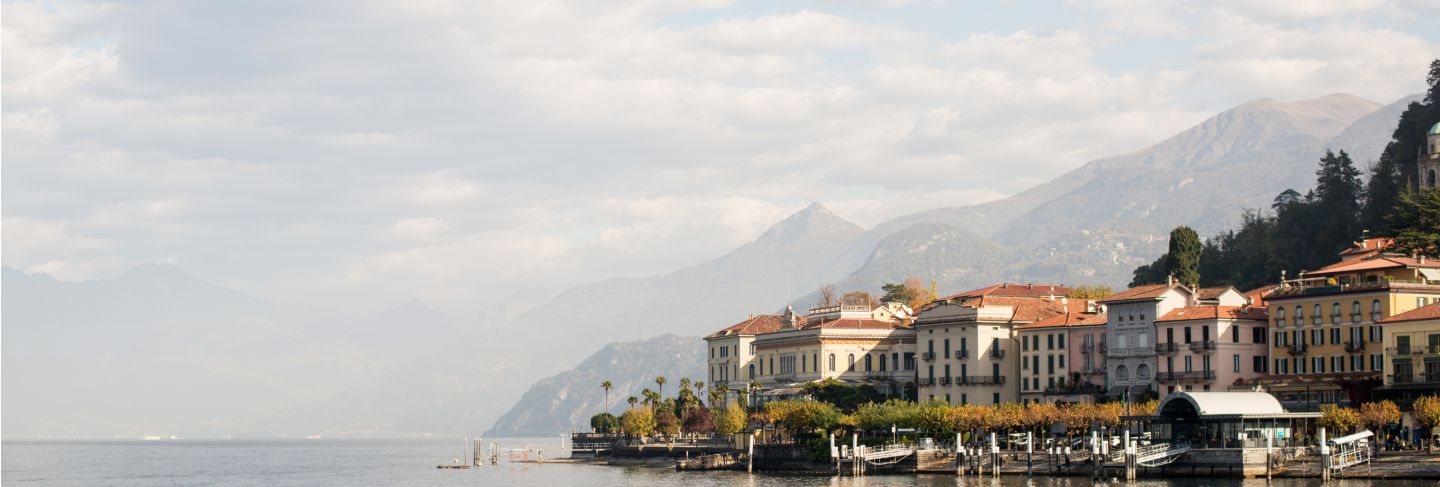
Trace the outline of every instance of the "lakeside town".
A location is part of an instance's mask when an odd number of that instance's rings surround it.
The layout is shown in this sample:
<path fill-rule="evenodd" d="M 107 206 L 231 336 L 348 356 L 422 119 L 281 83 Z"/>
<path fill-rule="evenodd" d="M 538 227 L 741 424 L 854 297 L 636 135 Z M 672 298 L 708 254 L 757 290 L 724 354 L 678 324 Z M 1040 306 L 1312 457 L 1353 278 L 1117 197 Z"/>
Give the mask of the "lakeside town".
<path fill-rule="evenodd" d="M 593 433 L 575 434 L 570 451 L 611 457 L 610 463 L 657 457 L 682 469 L 799 469 L 863 475 L 869 470 L 990 474 L 1041 473 L 1127 477 L 1183 472 L 1224 476 L 1342 476 L 1439 478 L 1440 416 L 1440 265 L 1433 246 L 1398 245 L 1396 238 L 1361 235 L 1320 267 L 1253 288 L 1198 285 L 1198 243 L 1180 243 L 1195 234 L 1183 226 L 1171 235 L 1172 254 L 1194 246 L 1195 256 L 1168 256 L 1136 272 L 1137 281 L 1166 269 L 1162 282 L 1139 283 L 1117 292 L 1103 286 L 1003 282 L 946 296 L 915 278 L 883 286 L 883 297 L 822 287 L 813 306 L 800 313 L 790 304 L 780 314 L 757 313 L 703 337 L 708 376 L 703 380 L 680 379 L 675 397 L 665 398 L 666 377 L 655 378 L 657 388 L 627 399 L 629 409 L 619 416 L 609 414 L 609 381 L 605 381 L 606 411 L 591 418 Z M 1416 193 L 1434 199 L 1440 165 L 1440 123 L 1428 128 L 1416 162 Z"/>

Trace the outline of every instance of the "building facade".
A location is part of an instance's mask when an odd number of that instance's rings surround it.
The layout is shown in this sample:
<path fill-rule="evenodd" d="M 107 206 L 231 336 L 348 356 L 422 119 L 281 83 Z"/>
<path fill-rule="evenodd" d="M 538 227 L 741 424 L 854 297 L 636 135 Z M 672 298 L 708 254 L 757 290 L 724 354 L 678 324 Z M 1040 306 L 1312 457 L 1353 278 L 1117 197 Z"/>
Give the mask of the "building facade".
<path fill-rule="evenodd" d="M 1419 174 L 1417 180 L 1421 188 L 1432 189 L 1440 186 L 1440 122 L 1428 129 L 1426 144 L 1420 148 L 1417 164 Z"/>
<path fill-rule="evenodd" d="M 754 381 L 760 381 L 762 398 L 795 395 L 804 384 L 825 379 L 833 379 L 852 384 L 871 384 L 883 393 L 899 396 L 915 389 L 915 331 L 907 320 L 896 316 L 894 307 L 885 306 L 874 308 L 866 306 L 837 305 L 809 310 L 802 320 L 787 309 L 788 320 L 782 317 L 780 327 L 772 332 L 757 335 L 752 343 L 754 358 Z"/>
<path fill-rule="evenodd" d="M 1381 251 L 1343 260 L 1319 270 L 1303 273 L 1299 279 L 1286 280 L 1266 297 L 1272 333 L 1270 344 L 1271 373 L 1254 381 L 1274 394 L 1291 410 L 1313 410 L 1325 402 L 1353 406 L 1368 399 L 1369 391 L 1380 385 L 1385 368 L 1383 319 L 1421 307 L 1440 298 L 1440 265 L 1423 257 L 1405 257 Z"/>
<path fill-rule="evenodd" d="M 704 337 L 707 349 L 708 383 L 713 389 L 723 385 L 731 391 L 743 390 L 754 377 L 754 352 L 752 344 L 757 336 L 778 331 L 782 325 L 783 315 L 753 315 L 740 322 Z"/>
<path fill-rule="evenodd" d="M 1149 391 L 1158 391 L 1155 379 L 1157 364 L 1155 320 L 1175 309 L 1188 306 L 1195 298 L 1194 293 L 1190 288 L 1172 281 L 1168 283 L 1139 286 L 1122 291 L 1099 301 L 1106 307 L 1107 324 L 1106 377 L 1106 394 L 1112 397 L 1134 396 Z"/>
<path fill-rule="evenodd" d="M 1087 312 L 1068 312 L 1026 324 L 1016 326 L 1016 334 L 1020 344 L 1020 398 L 1022 403 L 1043 402 L 1059 402 L 1068 403 L 1091 402 L 1094 394 L 1103 391 L 1103 356 L 1097 353 L 1095 344 L 1103 341 L 1106 316 L 1097 310 L 1094 302 L 1087 302 Z M 1086 375 L 1087 370 L 1098 370 L 1102 373 Z"/>
<path fill-rule="evenodd" d="M 1383 329 L 1384 362 L 1383 385 L 1375 391 L 1376 399 L 1391 399 L 1406 411 L 1418 396 L 1440 394 L 1440 302 L 1435 302 L 1379 321 Z"/>
<path fill-rule="evenodd" d="M 1218 304 L 1174 309 L 1156 321 L 1157 343 L 1155 347 L 1158 365 L 1156 379 L 1162 395 L 1179 391 L 1225 391 L 1237 383 L 1264 375 L 1268 367 L 1268 322 L 1265 309 L 1246 306 L 1223 306 Z"/>

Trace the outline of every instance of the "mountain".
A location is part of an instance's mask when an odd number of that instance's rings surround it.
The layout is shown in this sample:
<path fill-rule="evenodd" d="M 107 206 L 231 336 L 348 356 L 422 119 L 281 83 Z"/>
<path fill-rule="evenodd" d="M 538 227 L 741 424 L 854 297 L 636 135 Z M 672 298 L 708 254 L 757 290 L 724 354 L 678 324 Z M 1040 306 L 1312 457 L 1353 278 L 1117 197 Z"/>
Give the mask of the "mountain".
<path fill-rule="evenodd" d="M 428 333 L 451 328 L 447 319 L 418 303 L 364 321 L 325 309 L 277 304 L 206 282 L 169 265 L 153 264 L 135 267 L 117 278 L 63 283 L 43 274 L 29 274 L 10 268 L 3 269 L 3 333 L 4 429 L 6 437 L 136 437 L 144 435 L 219 436 L 242 430 L 276 431 L 252 422 L 257 413 L 330 395 L 347 383 L 357 381 L 412 358 L 400 352 L 420 353 L 434 336 Z"/>
<path fill-rule="evenodd" d="M 617 415 L 627 407 L 626 398 L 636 396 L 645 388 L 656 389 L 654 379 L 658 376 L 667 376 L 666 395 L 671 396 L 678 390 L 680 377 L 704 381 L 706 376 L 702 340 L 698 337 L 685 337 L 667 334 L 644 340 L 610 343 L 587 358 L 574 368 L 536 382 L 520 397 L 519 401 L 499 418 L 491 429 L 484 434 L 488 437 L 545 437 L 571 431 L 588 431 L 590 416 L 605 410 L 605 391 L 600 387 L 601 381 L 610 380 L 613 386 L 609 394 L 609 411 Z"/>

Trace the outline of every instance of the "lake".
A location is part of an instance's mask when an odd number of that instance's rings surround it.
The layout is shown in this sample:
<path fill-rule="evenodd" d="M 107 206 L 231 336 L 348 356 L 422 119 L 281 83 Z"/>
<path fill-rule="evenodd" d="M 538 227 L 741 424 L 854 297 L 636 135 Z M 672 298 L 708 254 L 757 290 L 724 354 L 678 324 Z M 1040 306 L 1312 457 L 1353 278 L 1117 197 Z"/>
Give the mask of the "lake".
<path fill-rule="evenodd" d="M 217 440 L 129 441 L 4 441 L 0 459 L 4 485 L 48 486 L 95 485 L 117 486 L 226 485 L 284 486 L 297 485 L 482 486 L 678 486 L 691 487 L 773 485 L 784 486 L 943 486 L 1054 487 L 1088 486 L 1092 483 L 1086 478 L 1006 477 L 999 481 L 943 475 L 878 475 L 860 478 L 783 474 L 746 474 L 742 472 L 678 472 L 664 467 L 618 467 L 572 464 L 506 464 L 467 470 L 440 470 L 434 466 L 460 456 L 461 439 L 433 439 Z M 1265 486 L 1264 480 L 1159 479 L 1136 482 L 1136 487 L 1220 487 Z M 1433 486 L 1432 481 L 1378 481 L 1354 480 L 1330 485 L 1402 487 Z M 1318 480 L 1277 480 L 1275 487 L 1319 486 Z"/>

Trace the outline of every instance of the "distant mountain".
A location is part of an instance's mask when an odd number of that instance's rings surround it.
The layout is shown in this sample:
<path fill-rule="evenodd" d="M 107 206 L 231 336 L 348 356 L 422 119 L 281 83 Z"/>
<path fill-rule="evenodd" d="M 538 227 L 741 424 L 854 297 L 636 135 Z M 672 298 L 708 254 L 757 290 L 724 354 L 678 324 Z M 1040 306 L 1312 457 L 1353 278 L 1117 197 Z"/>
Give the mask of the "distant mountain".
<path fill-rule="evenodd" d="M 667 397 L 673 397 L 681 378 L 704 381 L 706 376 L 702 342 L 699 337 L 684 337 L 669 334 L 639 341 L 610 343 L 572 369 L 538 381 L 523 394 L 517 403 L 501 416 L 485 437 L 542 437 L 572 431 L 588 431 L 590 416 L 605 410 L 605 393 L 599 384 L 607 379 L 614 385 L 609 395 L 609 405 L 611 413 L 618 415 L 627 407 L 626 397 L 638 396 L 644 388 L 657 389 L 654 380 L 657 376 L 667 376 L 668 382 L 664 389 Z"/>
<path fill-rule="evenodd" d="M 3 426 L 5 437 L 136 437 L 144 435 L 217 436 L 242 430 L 276 431 L 250 422 L 256 415 L 294 402 L 314 400 L 402 362 L 453 334 L 448 319 L 416 302 L 366 321 L 324 309 L 281 305 L 208 283 L 169 265 L 153 264 L 133 268 L 118 278 L 70 283 L 9 268 L 3 269 Z"/>

